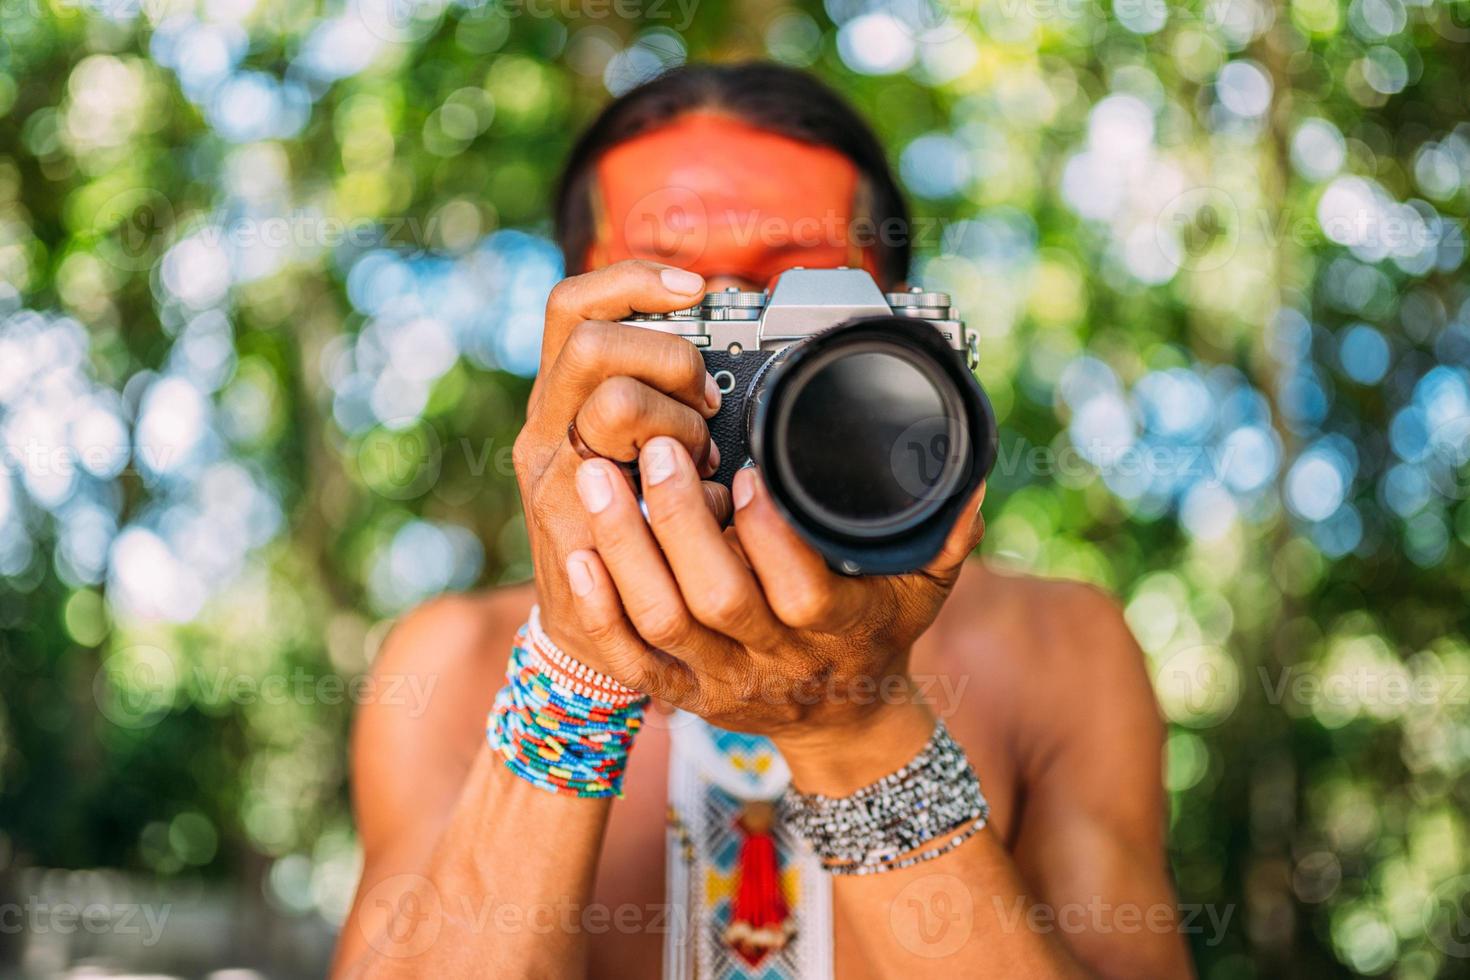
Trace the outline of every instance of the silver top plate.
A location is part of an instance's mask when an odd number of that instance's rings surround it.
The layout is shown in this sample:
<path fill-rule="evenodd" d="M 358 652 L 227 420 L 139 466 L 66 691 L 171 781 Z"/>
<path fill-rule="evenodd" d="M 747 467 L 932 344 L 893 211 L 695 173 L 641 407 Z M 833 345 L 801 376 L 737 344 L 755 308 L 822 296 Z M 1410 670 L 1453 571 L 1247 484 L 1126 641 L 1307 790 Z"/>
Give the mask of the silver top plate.
<path fill-rule="evenodd" d="M 700 305 L 668 314 L 640 315 L 623 322 L 684 336 L 701 348 L 740 350 L 775 350 L 852 318 L 881 316 L 900 316 L 924 319 L 938 329 L 952 348 L 974 355 L 962 322 L 953 317 L 948 294 L 915 288 L 907 292 L 883 294 L 867 271 L 852 268 L 808 269 L 797 267 L 783 273 L 770 293 L 729 289 L 708 294 Z"/>

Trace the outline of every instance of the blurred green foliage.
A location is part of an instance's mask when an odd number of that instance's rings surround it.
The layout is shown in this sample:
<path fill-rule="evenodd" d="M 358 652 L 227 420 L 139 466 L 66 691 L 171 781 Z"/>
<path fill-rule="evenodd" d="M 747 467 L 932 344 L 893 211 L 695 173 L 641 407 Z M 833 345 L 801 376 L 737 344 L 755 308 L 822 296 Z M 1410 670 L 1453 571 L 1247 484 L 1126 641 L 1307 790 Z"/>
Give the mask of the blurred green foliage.
<path fill-rule="evenodd" d="M 353 689 L 394 614 L 436 591 L 526 579 L 530 561 L 508 461 L 534 363 L 538 305 L 560 268 L 546 241 L 550 186 L 572 136 L 606 98 L 662 66 L 687 59 L 771 57 L 815 70 L 854 100 L 883 136 L 915 197 L 920 281 L 950 290 L 982 338 L 982 377 L 1001 417 L 1005 449 L 988 502 L 987 554 L 1013 568 L 1092 579 L 1117 592 L 1150 659 L 1170 726 L 1171 847 L 1182 899 L 1232 916 L 1222 939 L 1192 935 L 1202 977 L 1464 976 L 1470 887 L 1470 652 L 1464 596 L 1470 571 L 1470 309 L 1464 260 L 1470 181 L 1470 6 L 1436 0 L 1091 2 L 631 3 L 632 20 L 595 3 L 453 4 L 0 0 L 0 544 L 0 866 L 113 867 L 171 880 L 240 881 L 282 913 L 341 921 L 357 868 L 343 766 Z"/>

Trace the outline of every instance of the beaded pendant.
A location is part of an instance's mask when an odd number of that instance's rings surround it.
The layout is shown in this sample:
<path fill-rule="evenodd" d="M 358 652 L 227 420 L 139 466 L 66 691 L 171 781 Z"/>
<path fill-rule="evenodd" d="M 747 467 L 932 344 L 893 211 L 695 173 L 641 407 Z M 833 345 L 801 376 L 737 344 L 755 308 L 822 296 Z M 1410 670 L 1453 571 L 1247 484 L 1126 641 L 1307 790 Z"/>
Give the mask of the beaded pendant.
<path fill-rule="evenodd" d="M 665 940 L 664 976 L 676 980 L 828 980 L 832 975 L 832 922 L 830 880 L 806 844 L 777 818 L 774 805 L 789 781 L 789 771 L 769 739 L 720 729 L 681 711 L 670 718 L 672 747 L 669 766 L 668 851 L 666 893 L 672 906 L 672 927 Z"/>

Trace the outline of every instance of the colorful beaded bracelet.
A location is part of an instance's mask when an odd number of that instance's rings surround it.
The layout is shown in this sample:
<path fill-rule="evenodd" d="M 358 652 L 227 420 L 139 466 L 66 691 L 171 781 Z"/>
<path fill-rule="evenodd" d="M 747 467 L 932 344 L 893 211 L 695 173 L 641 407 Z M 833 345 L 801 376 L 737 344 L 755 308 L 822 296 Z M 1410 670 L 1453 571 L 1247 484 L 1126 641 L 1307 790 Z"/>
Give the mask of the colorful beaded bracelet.
<path fill-rule="evenodd" d="M 576 661 L 550 641 L 540 626 L 539 609 L 533 608 L 530 619 L 517 633 L 507 667 L 507 683 L 498 694 L 487 722 L 487 738 L 509 769 L 519 777 L 550 792 L 585 797 L 621 796 L 621 784 L 631 744 L 641 725 L 646 696 Z"/>
<path fill-rule="evenodd" d="M 532 647 L 542 660 L 553 679 L 564 687 L 598 702 L 623 707 L 645 698 L 643 693 L 622 684 L 611 677 L 581 663 L 560 649 L 541 628 L 539 606 L 533 606 L 526 628 Z"/>

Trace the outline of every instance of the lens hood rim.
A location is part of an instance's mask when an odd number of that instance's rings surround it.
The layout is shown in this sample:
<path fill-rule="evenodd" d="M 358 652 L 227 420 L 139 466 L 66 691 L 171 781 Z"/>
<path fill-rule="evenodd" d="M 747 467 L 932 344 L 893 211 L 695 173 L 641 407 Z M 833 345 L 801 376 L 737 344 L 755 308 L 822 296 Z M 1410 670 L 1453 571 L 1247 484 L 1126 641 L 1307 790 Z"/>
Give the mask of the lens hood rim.
<path fill-rule="evenodd" d="M 997 435 L 995 418 L 990 402 L 959 351 L 949 346 L 944 336 L 929 322 L 889 315 L 847 320 L 780 351 L 763 374 L 761 390 L 752 392 L 748 439 L 751 458 L 760 468 L 777 508 L 802 537 L 822 554 L 830 566 L 847 574 L 895 574 L 914 571 L 926 565 L 938 552 L 966 505 L 995 464 Z M 801 508 L 800 495 L 786 485 L 788 467 L 774 464 L 773 454 L 779 445 L 777 426 L 787 396 L 781 385 L 836 347 L 864 339 L 905 348 L 906 354 L 920 353 L 951 382 L 963 411 L 969 438 L 967 471 L 937 506 L 927 509 L 920 519 L 902 524 L 890 532 L 853 535 L 823 524 Z"/>

